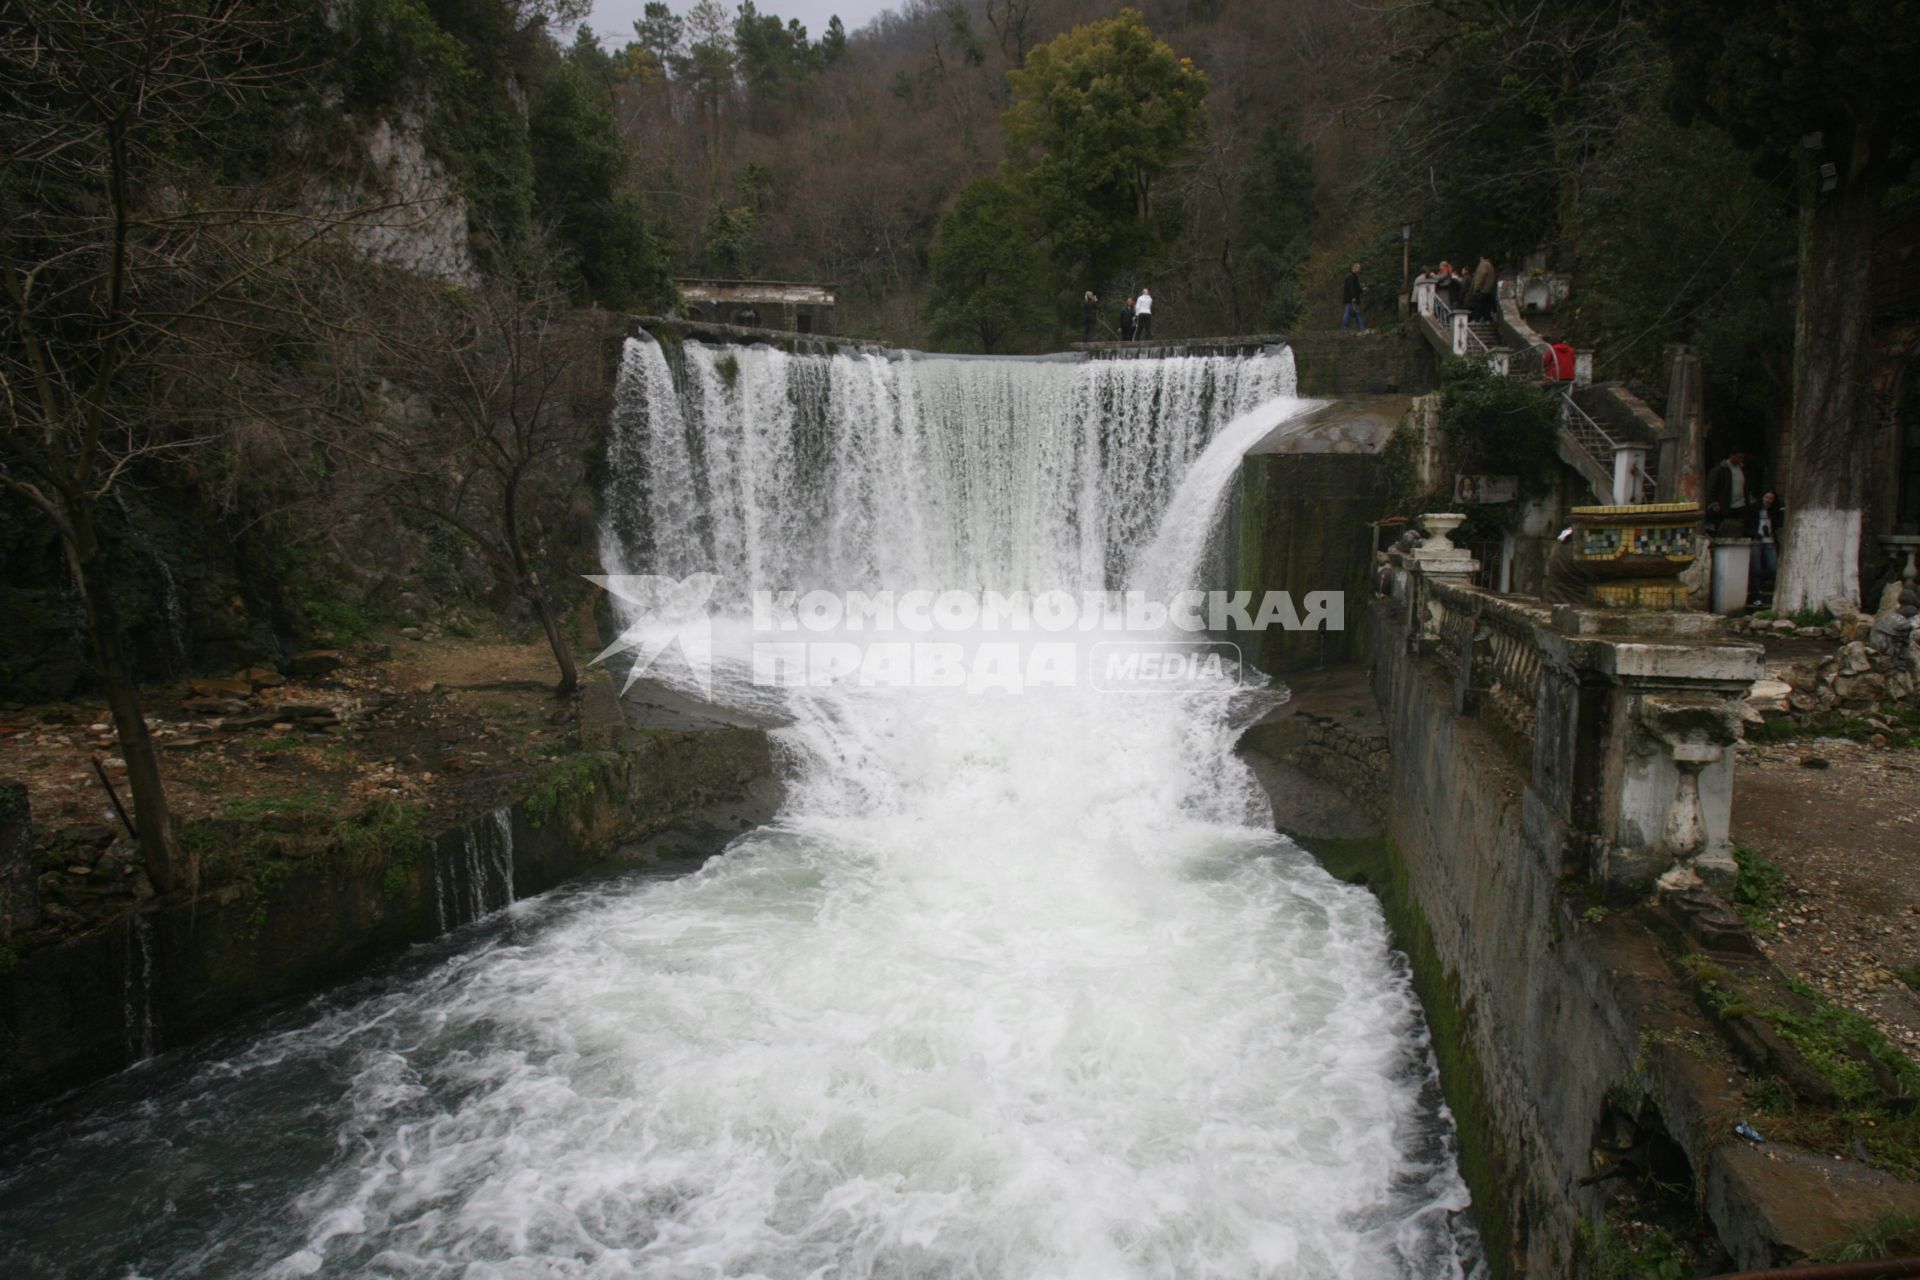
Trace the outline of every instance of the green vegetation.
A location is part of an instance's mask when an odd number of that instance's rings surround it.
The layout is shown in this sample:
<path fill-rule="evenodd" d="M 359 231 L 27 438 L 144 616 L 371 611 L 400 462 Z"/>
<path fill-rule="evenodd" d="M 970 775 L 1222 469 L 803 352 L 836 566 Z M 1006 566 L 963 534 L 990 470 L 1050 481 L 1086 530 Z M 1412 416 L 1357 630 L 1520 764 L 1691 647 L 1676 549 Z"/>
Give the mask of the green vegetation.
<path fill-rule="evenodd" d="M 1738 868 L 1738 874 L 1733 894 L 1734 905 L 1749 927 L 1757 931 L 1771 930 L 1768 912 L 1780 902 L 1785 873 L 1758 852 L 1745 845 L 1735 845 L 1733 852 Z"/>
<path fill-rule="evenodd" d="M 1033 217 L 1014 189 L 1001 180 L 986 178 L 965 188 L 943 220 L 933 249 L 932 274 L 935 293 L 934 331 L 943 335 L 970 338 L 985 353 L 1004 348 L 1009 337 L 1038 327 L 1044 314 L 1034 291 L 1041 259 Z"/>
<path fill-rule="evenodd" d="M 1577 1228 L 1576 1247 L 1585 1255 L 1593 1280 L 1682 1280 L 1699 1275 L 1706 1258 L 1685 1228 L 1645 1221 L 1634 1202 L 1615 1205 L 1597 1229 L 1582 1221 Z"/>
<path fill-rule="evenodd" d="M 1855 1233 L 1816 1252 L 1813 1260 L 1821 1262 L 1851 1262 L 1920 1255 L 1920 1216 L 1898 1212 L 1889 1212 L 1881 1215 Z"/>
<path fill-rule="evenodd" d="M 288 791 L 229 800 L 221 807 L 220 818 L 236 822 L 255 822 L 269 818 L 300 819 L 331 811 L 339 805 L 340 797 L 335 793 L 315 787 L 301 786 Z"/>
<path fill-rule="evenodd" d="M 538 828 L 559 812 L 565 802 L 595 792 L 601 783 L 603 763 L 594 757 L 581 756 L 554 762 L 544 767 L 538 775 L 534 788 L 524 803 L 524 811 L 531 826 Z"/>
<path fill-rule="evenodd" d="M 1382 455 L 1388 476 L 1390 510 L 1405 514 L 1423 511 L 1459 510 L 1468 518 L 1454 536 L 1463 541 L 1498 537 L 1511 530 L 1522 509 L 1522 503 L 1459 503 L 1454 499 L 1450 477 L 1457 471 L 1518 476 L 1523 495 L 1538 495 L 1550 487 L 1560 465 L 1556 451 L 1557 407 L 1553 392 L 1521 380 L 1496 376 L 1483 362 L 1451 357 L 1442 365 L 1439 421 L 1449 452 L 1440 470 L 1449 479 L 1443 488 L 1427 493 L 1418 492 L 1418 452 L 1423 446 L 1418 436 L 1404 424 L 1396 428 Z"/>

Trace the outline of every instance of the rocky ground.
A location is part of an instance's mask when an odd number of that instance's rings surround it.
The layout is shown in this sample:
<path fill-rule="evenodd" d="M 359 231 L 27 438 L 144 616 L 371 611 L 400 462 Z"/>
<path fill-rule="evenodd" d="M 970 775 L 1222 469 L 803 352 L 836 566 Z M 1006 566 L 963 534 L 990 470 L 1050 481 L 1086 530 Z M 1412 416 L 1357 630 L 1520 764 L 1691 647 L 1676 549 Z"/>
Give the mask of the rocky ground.
<path fill-rule="evenodd" d="M 1837 1002 L 1867 1015 L 1892 1041 L 1920 1060 L 1920 1055 L 1920 884 L 1914 864 L 1920 853 L 1920 751 L 1836 738 L 1810 738 L 1784 742 L 1744 744 L 1736 769 L 1732 834 L 1735 842 L 1761 855 L 1783 873 L 1776 903 L 1749 913 L 1760 918 L 1762 948 L 1781 968 Z"/>
<path fill-rule="evenodd" d="M 263 668 L 142 690 L 172 802 L 182 823 L 254 823 L 276 828 L 346 818 L 383 799 L 403 803 L 429 818 L 483 806 L 567 748 L 575 707 L 554 698 L 555 669 L 545 644 L 439 636 L 422 642 L 397 632 L 349 648 L 296 655 L 282 672 Z M 31 706 L 0 704 L 0 776 L 26 784 L 32 808 L 42 899 L 52 922 L 78 925 L 150 893 L 93 761 L 126 801 L 125 773 L 103 705 L 85 701 Z"/>

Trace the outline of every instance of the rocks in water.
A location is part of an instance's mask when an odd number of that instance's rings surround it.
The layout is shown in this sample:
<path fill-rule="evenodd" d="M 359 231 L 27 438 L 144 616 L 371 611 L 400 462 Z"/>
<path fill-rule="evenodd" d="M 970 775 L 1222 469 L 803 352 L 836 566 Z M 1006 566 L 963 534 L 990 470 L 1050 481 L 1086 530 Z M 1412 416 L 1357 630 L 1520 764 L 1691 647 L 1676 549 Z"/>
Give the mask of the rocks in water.
<path fill-rule="evenodd" d="M 289 670 L 295 677 L 312 678 L 327 675 L 346 665 L 346 656 L 338 650 L 316 649 L 292 655 L 287 662 Z"/>

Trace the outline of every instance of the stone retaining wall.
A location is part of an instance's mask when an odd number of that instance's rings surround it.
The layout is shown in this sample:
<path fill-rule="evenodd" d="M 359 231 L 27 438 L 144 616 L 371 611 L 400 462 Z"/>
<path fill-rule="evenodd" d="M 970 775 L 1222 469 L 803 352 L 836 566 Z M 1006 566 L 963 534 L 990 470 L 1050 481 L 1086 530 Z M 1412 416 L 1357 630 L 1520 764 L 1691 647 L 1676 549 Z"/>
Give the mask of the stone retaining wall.
<path fill-rule="evenodd" d="M 400 832 L 365 849 L 293 860 L 263 859 L 252 879 L 203 894 L 154 900 L 92 931 L 20 955 L 8 950 L 0 975 L 0 1115 L 97 1079 L 154 1052 L 185 1044 L 266 1003 L 345 981 L 381 959 L 505 905 L 511 899 L 531 896 L 598 869 L 710 855 L 744 827 L 770 816 L 776 796 L 768 737 L 758 729 L 713 726 L 627 733 L 621 748 L 582 752 L 551 764 L 524 793 L 493 809 L 417 839 Z"/>

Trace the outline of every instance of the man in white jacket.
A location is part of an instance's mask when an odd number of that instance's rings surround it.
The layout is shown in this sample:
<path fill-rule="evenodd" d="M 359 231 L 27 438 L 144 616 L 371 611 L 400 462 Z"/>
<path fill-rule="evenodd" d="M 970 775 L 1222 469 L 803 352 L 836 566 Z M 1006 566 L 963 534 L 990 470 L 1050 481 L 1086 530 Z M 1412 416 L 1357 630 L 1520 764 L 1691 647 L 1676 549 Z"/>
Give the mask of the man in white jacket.
<path fill-rule="evenodd" d="M 1135 338 L 1142 340 L 1151 338 L 1153 300 L 1149 290 L 1143 286 L 1135 303 Z"/>

